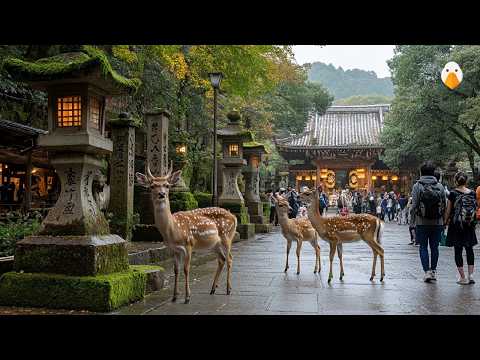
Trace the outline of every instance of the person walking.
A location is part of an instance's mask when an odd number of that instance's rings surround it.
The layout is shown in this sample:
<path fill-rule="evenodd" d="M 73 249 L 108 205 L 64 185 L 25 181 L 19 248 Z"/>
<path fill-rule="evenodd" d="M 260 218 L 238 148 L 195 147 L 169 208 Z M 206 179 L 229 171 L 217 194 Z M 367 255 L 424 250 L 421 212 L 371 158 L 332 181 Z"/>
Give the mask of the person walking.
<path fill-rule="evenodd" d="M 412 198 L 410 195 L 407 205 L 406 209 L 407 215 L 407 222 L 409 226 L 410 241 L 409 245 L 419 245 L 417 241 L 416 240 L 415 231 L 416 233 L 415 224 L 415 217 L 412 213 Z"/>
<path fill-rule="evenodd" d="M 454 247 L 455 261 L 458 270 L 459 276 L 457 283 L 463 285 L 474 284 L 473 274 L 474 270 L 474 256 L 473 247 L 478 243 L 475 231 L 476 221 L 477 200 L 475 192 L 466 187 L 467 177 L 465 173 L 460 171 L 455 175 L 454 179 L 456 187 L 450 191 L 447 207 L 445 214 L 445 223 L 448 227 L 446 242 L 446 246 Z M 465 275 L 463 265 L 463 248 L 465 248 L 468 268 L 468 279 Z"/>
<path fill-rule="evenodd" d="M 276 205 L 274 195 L 272 191 L 270 190 L 268 193 L 268 199 L 270 207 L 270 212 L 269 223 L 278 226 L 278 219 L 276 209 Z"/>
<path fill-rule="evenodd" d="M 320 184 L 317 189 L 319 197 L 319 207 L 320 215 L 323 216 L 325 215 L 323 214 L 327 211 L 328 207 L 328 199 L 326 195 L 323 191 L 323 188 Z"/>
<path fill-rule="evenodd" d="M 426 282 L 436 281 L 436 274 L 439 252 L 438 248 L 442 231 L 444 227 L 445 201 L 445 191 L 443 187 L 434 176 L 435 167 L 431 161 L 426 161 L 420 168 L 420 178 L 414 185 L 412 191 L 412 213 L 415 217 L 416 233 L 416 238 L 420 245 L 419 251 L 422 267 L 425 273 L 424 280 Z M 431 257 L 429 260 L 428 247 L 430 247 Z"/>
<path fill-rule="evenodd" d="M 288 187 L 287 198 L 289 205 L 291 208 L 291 210 L 289 214 L 289 218 L 293 219 L 297 217 L 298 212 L 299 208 L 299 203 L 298 196 L 294 188 Z"/>
<path fill-rule="evenodd" d="M 406 216 L 406 212 L 407 200 L 404 195 L 403 192 L 398 200 L 399 213 L 398 216 L 398 225 L 406 224 L 407 223 Z"/>
<path fill-rule="evenodd" d="M 385 194 L 382 199 L 380 204 L 381 208 L 381 220 L 384 221 L 387 214 L 388 215 L 388 194 Z M 388 218 L 388 216 L 386 217 Z"/>

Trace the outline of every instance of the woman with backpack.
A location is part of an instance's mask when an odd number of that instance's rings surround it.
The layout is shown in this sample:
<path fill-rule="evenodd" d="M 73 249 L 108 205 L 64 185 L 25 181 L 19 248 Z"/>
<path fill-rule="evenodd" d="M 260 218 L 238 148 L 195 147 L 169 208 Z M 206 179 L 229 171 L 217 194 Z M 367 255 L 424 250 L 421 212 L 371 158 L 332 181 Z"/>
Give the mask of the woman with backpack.
<path fill-rule="evenodd" d="M 476 193 L 466 187 L 467 179 L 467 175 L 462 172 L 458 172 L 454 178 L 456 188 L 451 190 L 448 199 L 447 209 L 445 215 L 445 223 L 448 227 L 446 246 L 454 247 L 455 261 L 460 277 L 456 283 L 466 285 L 475 283 L 473 278 L 474 266 L 474 256 L 473 247 L 478 243 L 475 231 L 476 219 Z M 468 277 L 465 277 L 463 266 L 463 247 L 466 251 L 468 270 Z"/>

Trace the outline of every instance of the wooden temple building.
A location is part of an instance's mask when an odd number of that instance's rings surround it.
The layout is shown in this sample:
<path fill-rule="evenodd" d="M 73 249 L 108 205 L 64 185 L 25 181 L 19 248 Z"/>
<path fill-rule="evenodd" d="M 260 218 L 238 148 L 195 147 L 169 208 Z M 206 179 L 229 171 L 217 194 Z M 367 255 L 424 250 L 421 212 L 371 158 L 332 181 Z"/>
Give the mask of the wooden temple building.
<path fill-rule="evenodd" d="M 409 192 L 411 187 L 411 179 L 413 175 L 409 168 L 397 172 L 390 169 L 379 159 L 385 148 L 380 142 L 379 136 L 383 128 L 384 116 L 389 110 L 389 105 L 380 105 L 348 106 L 332 106 L 322 115 L 312 113 L 303 133 L 283 139 L 276 139 L 276 146 L 280 154 L 288 163 L 289 185 L 294 186 L 299 190 L 304 186 L 312 187 L 322 184 L 328 193 L 345 189 L 357 191 L 392 191 Z"/>
<path fill-rule="evenodd" d="M 58 196 L 59 188 L 58 177 L 49 162 L 47 151 L 37 146 L 37 139 L 39 135 L 47 133 L 46 131 L 21 124 L 16 122 L 0 119 L 0 214 L 13 210 L 45 209 L 54 204 Z"/>

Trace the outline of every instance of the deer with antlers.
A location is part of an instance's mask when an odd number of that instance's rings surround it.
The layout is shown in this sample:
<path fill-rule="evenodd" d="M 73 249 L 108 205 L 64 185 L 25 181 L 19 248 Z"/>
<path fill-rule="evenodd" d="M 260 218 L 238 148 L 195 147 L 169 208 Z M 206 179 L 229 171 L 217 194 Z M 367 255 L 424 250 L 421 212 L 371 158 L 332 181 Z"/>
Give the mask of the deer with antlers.
<path fill-rule="evenodd" d="M 190 262 L 193 250 L 212 250 L 217 254 L 218 264 L 210 294 L 214 294 L 216 289 L 218 280 L 226 261 L 227 264 L 227 295 L 231 294 L 231 271 L 233 259 L 231 248 L 237 225 L 237 218 L 227 210 L 217 207 L 204 208 L 187 211 L 182 211 L 172 214 L 170 209 L 169 194 L 169 188 L 179 182 L 181 170 L 173 172 L 171 166 L 166 176 L 153 177 L 147 165 L 147 174 L 136 173 L 137 182 L 142 186 L 150 189 L 154 208 L 155 225 L 161 234 L 166 245 L 174 252 L 174 272 L 175 276 L 173 301 L 176 301 L 178 294 L 178 277 L 180 258 L 183 253 L 184 256 L 185 294 L 185 303 L 189 303 L 191 295 L 189 281 Z"/>
<path fill-rule="evenodd" d="M 381 232 L 383 224 L 378 218 L 368 214 L 358 214 L 345 216 L 325 217 L 320 215 L 319 208 L 319 195 L 317 190 L 306 190 L 299 195 L 301 200 L 309 204 L 308 211 L 308 217 L 321 238 L 330 243 L 330 268 L 328 282 L 329 284 L 333 276 L 332 267 L 335 250 L 339 244 L 358 241 L 362 240 L 370 246 L 373 252 L 373 263 L 370 281 L 374 280 L 376 268 L 377 256 L 379 256 L 381 261 L 381 276 L 380 281 L 383 281 L 385 275 L 384 268 L 384 250 L 381 244 Z M 344 275 L 342 254 L 339 254 L 341 269 L 340 280 L 342 280 Z"/>
<path fill-rule="evenodd" d="M 309 241 L 316 253 L 316 258 L 314 272 L 315 274 L 321 270 L 320 257 L 320 247 L 318 243 L 316 232 L 307 218 L 301 218 L 289 219 L 288 216 L 289 205 L 287 200 L 283 197 L 275 194 L 274 198 L 279 222 L 282 234 L 287 241 L 286 262 L 284 273 L 288 271 L 289 266 L 288 261 L 290 249 L 293 241 L 297 243 L 296 253 L 297 257 L 297 274 L 300 274 L 300 256 L 302 244 L 305 241 Z"/>

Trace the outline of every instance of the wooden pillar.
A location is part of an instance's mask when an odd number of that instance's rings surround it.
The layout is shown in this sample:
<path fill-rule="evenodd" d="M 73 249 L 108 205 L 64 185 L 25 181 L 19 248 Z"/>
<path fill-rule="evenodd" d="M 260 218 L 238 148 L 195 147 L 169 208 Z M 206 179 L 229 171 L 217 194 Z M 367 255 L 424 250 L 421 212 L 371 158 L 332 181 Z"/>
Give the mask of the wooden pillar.
<path fill-rule="evenodd" d="M 31 192 L 32 178 L 32 172 L 33 168 L 32 163 L 32 151 L 29 151 L 27 155 L 27 159 L 25 177 L 25 183 L 24 204 L 24 210 L 28 212 L 31 208 L 31 204 L 32 196 Z"/>
<path fill-rule="evenodd" d="M 372 191 L 372 187 L 371 170 L 371 166 L 368 166 L 367 169 L 366 173 L 367 181 L 367 191 Z"/>

